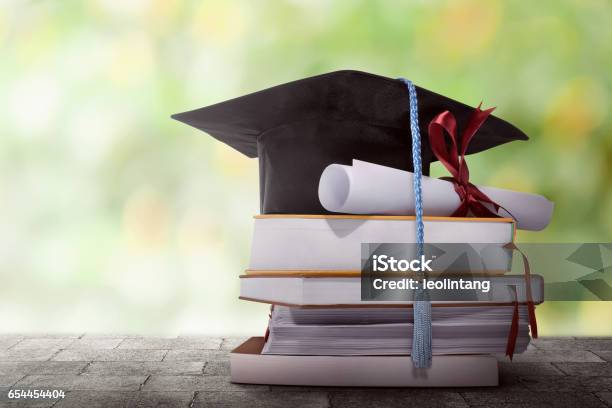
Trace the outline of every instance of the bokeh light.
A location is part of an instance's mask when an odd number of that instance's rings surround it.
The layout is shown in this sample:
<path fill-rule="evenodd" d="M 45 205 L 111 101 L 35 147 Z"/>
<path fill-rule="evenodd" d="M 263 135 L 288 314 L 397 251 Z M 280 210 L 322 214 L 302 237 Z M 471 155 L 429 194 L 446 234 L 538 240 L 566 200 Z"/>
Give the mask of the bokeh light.
<path fill-rule="evenodd" d="M 257 163 L 199 132 L 170 119 L 170 114 L 211 104 L 284 82 L 337 69 L 359 69 L 391 77 L 404 76 L 425 87 L 473 105 L 497 106 L 496 113 L 530 134 L 531 141 L 502 146 L 468 159 L 474 183 L 541 193 L 556 202 L 553 222 L 544 232 L 519 232 L 518 242 L 610 241 L 612 237 L 612 124 L 610 120 L 612 52 L 612 5 L 606 1 L 545 0 L 538 2 L 460 0 L 403 2 L 387 1 L 227 1 L 113 0 L 44 2 L 0 0 L 0 226 L 0 307 L 1 331 L 248 334 L 263 333 L 267 317 L 267 306 L 238 301 L 238 278 L 249 261 L 252 215 L 259 211 Z M 573 335 L 610 334 L 611 303 L 550 303 L 539 308 L 541 333 Z M 443 167 L 435 165 L 433 175 L 446 175 Z"/>

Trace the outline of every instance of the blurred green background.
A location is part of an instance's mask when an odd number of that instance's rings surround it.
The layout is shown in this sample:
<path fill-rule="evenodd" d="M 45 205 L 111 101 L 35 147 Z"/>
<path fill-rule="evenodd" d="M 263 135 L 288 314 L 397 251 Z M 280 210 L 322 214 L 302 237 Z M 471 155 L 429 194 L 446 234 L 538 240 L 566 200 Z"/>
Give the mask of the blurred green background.
<path fill-rule="evenodd" d="M 248 263 L 252 217 L 258 210 L 258 164 L 196 130 L 169 119 L 172 113 L 200 107 L 291 80 L 339 69 L 357 69 L 392 77 L 405 76 L 424 87 L 474 105 L 498 106 L 496 113 L 531 135 L 531 141 L 511 144 L 469 158 L 473 183 L 541 193 L 557 203 L 553 222 L 543 233 L 518 233 L 519 242 L 595 242 L 612 240 L 612 124 L 610 120 L 612 53 L 612 3 L 606 0 L 482 1 L 346 1 L 299 0 L 289 1 L 54 0 L 0 0 L 0 331 L 73 331 L 159 333 L 260 334 L 266 326 L 267 306 L 238 301 L 238 276 Z M 610 302 L 548 303 L 539 308 L 541 334 L 612 334 Z M 434 167 L 434 175 L 445 174 L 440 166 Z"/>

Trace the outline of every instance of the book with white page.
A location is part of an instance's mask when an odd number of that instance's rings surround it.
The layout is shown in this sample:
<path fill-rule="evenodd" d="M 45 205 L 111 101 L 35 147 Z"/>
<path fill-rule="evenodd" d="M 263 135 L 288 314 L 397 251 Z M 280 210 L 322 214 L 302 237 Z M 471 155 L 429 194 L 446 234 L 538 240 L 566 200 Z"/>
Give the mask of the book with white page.
<path fill-rule="evenodd" d="M 413 316 L 409 308 L 359 308 L 309 309 L 274 306 L 269 323 L 269 333 L 262 354 L 315 355 L 410 355 L 412 344 Z M 513 318 L 514 306 L 459 307 L 437 307 L 432 309 L 432 350 L 434 355 L 451 354 L 504 353 L 507 346 L 509 331 Z M 518 328 L 514 352 L 519 353 L 526 349 L 530 340 L 526 306 L 519 307 Z"/>
<path fill-rule="evenodd" d="M 280 305 L 296 306 L 355 305 L 409 305 L 413 303 L 412 297 L 416 291 L 408 290 L 397 290 L 397 300 L 362 300 L 362 280 L 358 277 L 312 276 L 283 275 L 282 276 L 249 274 L 240 276 L 240 299 Z M 495 304 L 502 304 L 525 303 L 532 300 L 534 304 L 539 304 L 543 301 L 544 293 L 544 283 L 541 276 L 532 274 L 529 278 L 532 298 L 528 299 L 525 276 L 519 275 L 513 275 L 486 277 L 475 277 L 470 280 L 477 281 L 483 279 L 490 280 L 490 290 L 486 292 L 476 290 L 470 291 L 470 296 L 474 300 L 460 302 L 454 301 L 432 300 L 432 304 L 448 304 L 453 305 L 469 303 L 483 306 Z"/>
<path fill-rule="evenodd" d="M 333 356 L 267 355 L 261 353 L 264 343 L 263 337 L 252 337 L 239 346 L 230 353 L 231 381 L 235 383 L 260 384 L 317 386 L 378 387 L 455 387 L 498 386 L 498 364 L 496 358 L 490 355 L 451 355 L 433 356 L 431 368 L 415 370 L 410 356 Z"/>
<path fill-rule="evenodd" d="M 276 271 L 307 270 L 332 271 L 336 270 L 361 271 L 361 243 L 415 243 L 416 235 L 415 216 L 363 216 L 341 215 L 260 215 L 255 217 L 249 271 Z M 492 272 L 496 271 L 503 273 L 511 269 L 512 251 L 503 246 L 514 241 L 515 225 L 512 219 L 500 218 L 425 217 L 424 222 L 426 243 L 456 243 L 473 245 L 475 252 L 482 253 L 484 249 L 488 256 L 469 260 L 470 265 L 481 265 L 472 268 L 471 273 L 480 269 Z M 445 260 L 441 258 L 436 260 L 438 265 L 445 266 Z M 456 260 L 449 256 L 446 264 L 451 265 Z"/>

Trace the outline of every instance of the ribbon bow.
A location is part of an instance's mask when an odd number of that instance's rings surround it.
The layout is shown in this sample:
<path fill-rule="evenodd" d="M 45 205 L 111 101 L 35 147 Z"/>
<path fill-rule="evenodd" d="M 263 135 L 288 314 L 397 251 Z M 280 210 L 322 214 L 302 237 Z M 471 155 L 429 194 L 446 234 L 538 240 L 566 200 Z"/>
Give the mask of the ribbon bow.
<path fill-rule="evenodd" d="M 454 115 L 449 111 L 445 111 L 437 115 L 429 124 L 429 139 L 432 150 L 436 157 L 447 169 L 453 177 L 443 177 L 442 179 L 452 182 L 455 190 L 460 198 L 461 204 L 451 216 L 464 217 L 470 212 L 479 217 L 498 217 L 500 207 L 511 215 L 509 211 L 493 201 L 469 181 L 469 171 L 465 157 L 470 141 L 491 113 L 496 108 L 491 108 L 483 111 L 480 104 L 472 113 L 460 138 L 458 138 L 456 131 L 457 124 Z M 518 249 L 513 242 L 504 247 L 518 252 L 523 256 L 524 272 L 526 284 L 526 300 L 529 322 L 533 338 L 538 338 L 534 303 L 532 299 L 530 269 L 527 257 Z M 518 306 L 518 300 L 515 300 L 512 321 L 507 344 L 506 354 L 512 359 L 518 334 L 519 313 Z M 450 148 L 447 147 L 444 131 L 450 136 Z"/>
<path fill-rule="evenodd" d="M 465 217 L 469 212 L 478 217 L 498 217 L 497 211 L 502 207 L 493 201 L 469 181 L 469 171 L 465 157 L 468 146 L 473 137 L 487 118 L 495 108 L 491 108 L 483 111 L 480 104 L 474 111 L 470 117 L 467 125 L 459 139 L 455 130 L 457 126 L 455 116 L 449 111 L 445 111 L 437 115 L 429 124 L 429 137 L 430 145 L 434 154 L 450 173 L 453 177 L 442 177 L 442 179 L 452 182 L 455 190 L 459 196 L 461 204 L 451 216 L 456 217 Z M 450 136 L 450 148 L 447 147 L 444 131 Z M 490 210 L 491 206 L 495 211 Z"/>

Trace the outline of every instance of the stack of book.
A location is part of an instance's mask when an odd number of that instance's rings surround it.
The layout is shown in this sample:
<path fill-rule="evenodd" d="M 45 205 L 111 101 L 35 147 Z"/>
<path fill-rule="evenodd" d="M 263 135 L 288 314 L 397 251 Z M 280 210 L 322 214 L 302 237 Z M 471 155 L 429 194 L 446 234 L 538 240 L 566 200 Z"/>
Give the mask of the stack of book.
<path fill-rule="evenodd" d="M 498 384 L 497 359 L 489 354 L 504 354 L 512 340 L 515 353 L 524 351 L 530 342 L 527 306 L 520 305 L 515 339 L 509 338 L 516 304 L 526 302 L 526 276 L 508 274 L 512 254 L 492 258 L 487 268 L 487 278 L 492 284 L 491 291 L 475 302 L 432 302 L 432 341 L 433 361 L 425 376 L 414 369 L 410 360 L 413 320 L 411 301 L 368 301 L 361 298 L 361 242 L 414 243 L 415 219 L 408 216 L 290 215 L 260 215 L 255 218 L 250 266 L 241 277 L 240 299 L 272 304 L 266 336 L 252 338 L 231 353 L 231 373 L 233 382 L 298 385 L 355 386 L 480 386 Z M 425 232 L 429 242 L 494 244 L 501 247 L 513 241 L 515 227 L 512 219 L 494 219 L 425 217 Z M 542 302 L 544 284 L 539 276 L 530 276 L 534 303 Z M 513 298 L 509 287 L 516 288 L 517 298 Z"/>
<path fill-rule="evenodd" d="M 259 158 L 260 214 L 255 220 L 250 266 L 241 279 L 241 299 L 272 304 L 272 311 L 266 336 L 249 340 L 231 353 L 231 377 L 233 382 L 341 386 L 449 386 L 496 385 L 498 363 L 489 353 L 520 352 L 529 345 L 529 324 L 534 321 L 533 304 L 542 301 L 542 281 L 536 277 L 509 275 L 514 228 L 542 229 L 548 221 L 553 205 L 542 197 L 491 188 L 480 188 L 470 182 L 465 156 L 528 137 L 512 124 L 481 110 L 402 80 L 349 70 L 328 73 L 287 83 L 205 107 L 173 115 L 178 120 L 198 128 L 249 157 Z M 363 298 L 362 244 L 416 243 L 425 243 L 468 243 L 497 246 L 494 256 L 486 257 L 478 272 L 490 279 L 491 289 L 469 300 L 439 301 L 432 299 L 433 312 L 430 327 L 426 302 L 413 309 L 413 298 L 395 299 Z M 430 164 L 439 160 L 452 176 L 442 180 L 428 178 Z M 462 270 L 449 260 L 446 272 L 451 274 Z M 416 329 L 414 366 L 411 357 L 414 325 Z M 421 214 L 435 216 L 424 219 L 424 240 L 420 229 Z M 430 365 L 429 345 L 434 355 Z M 492 218 L 465 218 L 473 215 Z"/>

